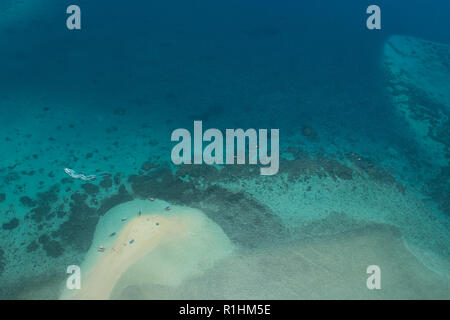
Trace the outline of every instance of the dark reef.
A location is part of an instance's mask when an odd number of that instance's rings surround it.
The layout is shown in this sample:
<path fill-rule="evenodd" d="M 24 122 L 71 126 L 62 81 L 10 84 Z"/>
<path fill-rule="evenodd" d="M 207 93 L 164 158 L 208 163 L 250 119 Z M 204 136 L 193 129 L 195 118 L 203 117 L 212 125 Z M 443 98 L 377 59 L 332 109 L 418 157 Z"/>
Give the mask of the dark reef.
<path fill-rule="evenodd" d="M 317 136 L 317 132 L 312 128 L 308 126 L 303 126 L 301 130 L 302 135 L 306 137 L 309 141 L 314 142 L 315 142 L 318 140 Z"/>
<path fill-rule="evenodd" d="M 32 220 L 38 223 L 42 222 L 47 216 L 50 213 L 51 209 L 49 206 L 40 206 L 36 208 L 35 208 L 30 211 L 30 215 L 26 217 L 31 217 Z"/>
<path fill-rule="evenodd" d="M 72 195 L 70 205 L 70 211 L 68 216 L 68 220 L 62 223 L 56 231 L 52 233 L 52 237 L 58 237 L 66 244 L 75 250 L 84 251 L 88 250 L 92 242 L 93 236 L 99 217 L 96 209 L 87 205 L 85 201 L 88 195 L 76 193 Z M 58 247 L 54 242 L 48 246 L 49 251 L 53 252 L 58 252 Z"/>
<path fill-rule="evenodd" d="M 22 196 L 20 199 L 20 201 L 24 206 L 29 207 L 34 207 L 36 205 L 36 201 L 35 201 L 29 197 L 27 196 Z"/>
<path fill-rule="evenodd" d="M 243 246 L 252 247 L 266 243 L 272 243 L 286 237 L 287 233 L 278 217 L 267 208 L 243 192 L 234 193 L 226 189 L 212 184 L 205 189 L 200 189 L 192 182 L 186 182 L 177 174 L 173 174 L 168 168 L 161 168 L 147 175 L 133 175 L 129 177 L 129 181 L 136 196 L 143 198 L 153 197 L 174 203 L 200 209 L 214 221 L 219 224 L 231 240 Z M 210 172 L 214 178 L 218 174 L 218 170 L 210 166 L 197 166 L 200 172 Z M 196 169 L 191 166 L 190 176 Z M 211 177 L 202 175 L 206 180 Z M 180 175 L 185 176 L 184 171 Z"/>
<path fill-rule="evenodd" d="M 289 181 L 294 181 L 300 179 L 304 181 L 308 180 L 311 176 L 326 177 L 331 177 L 335 180 L 340 179 L 345 180 L 349 180 L 353 179 L 354 169 L 342 164 L 337 160 L 324 157 L 312 158 L 306 155 L 302 155 L 293 160 L 285 160 L 283 165 L 280 170 L 283 173 L 287 173 Z"/>
<path fill-rule="evenodd" d="M 111 177 L 108 176 L 106 177 L 101 181 L 99 185 L 101 185 L 99 186 L 105 189 L 108 189 L 112 187 L 113 185 L 113 181 Z"/>
<path fill-rule="evenodd" d="M 449 193 L 450 187 L 450 166 L 446 166 L 441 168 L 439 174 L 438 174 L 428 182 L 429 194 L 433 200 L 437 202 L 439 207 L 446 215 L 450 216 L 450 191 Z"/>
<path fill-rule="evenodd" d="M 43 244 L 43 248 L 45 251 L 47 255 L 47 256 L 55 258 L 62 255 L 64 253 L 64 249 L 60 243 L 60 242 L 53 240 L 51 240 L 44 243 Z"/>
<path fill-rule="evenodd" d="M 82 187 L 85 192 L 90 195 L 94 195 L 98 193 L 99 191 L 99 187 L 97 185 L 89 183 L 85 183 L 87 184 L 83 184 Z"/>
<path fill-rule="evenodd" d="M 42 222 L 44 220 L 49 220 L 53 217 L 54 213 L 52 213 L 52 208 L 54 203 L 58 200 L 59 186 L 55 185 L 46 191 L 37 194 L 37 201 L 32 201 L 35 207 L 27 214 L 27 218 L 31 218 L 34 221 L 38 223 Z M 30 200 L 25 200 L 28 201 Z"/>
<path fill-rule="evenodd" d="M 141 167 L 141 170 L 146 171 L 150 171 L 150 170 L 158 167 L 159 165 L 160 164 L 156 164 L 148 161 L 146 162 L 144 162 Z"/>
<path fill-rule="evenodd" d="M 38 248 L 39 250 L 39 244 L 35 241 L 33 241 L 27 245 L 26 250 L 29 253 L 36 251 Z"/>
<path fill-rule="evenodd" d="M 2 274 L 5 268 L 6 264 L 6 260 L 4 256 L 4 252 L 2 248 L 0 248 L 0 275 Z"/>
<path fill-rule="evenodd" d="M 83 252 L 88 250 L 92 242 L 93 236 L 100 216 L 118 204 L 129 201 L 133 199 L 132 195 L 127 191 L 124 185 L 121 185 L 117 193 L 108 198 L 103 199 L 98 209 L 90 206 L 85 202 L 88 198 L 88 193 L 75 193 L 71 195 L 70 209 L 68 215 L 68 219 L 60 225 L 58 229 L 50 235 L 55 239 L 59 239 L 64 243 L 76 250 Z M 52 240 L 48 240 L 40 243 L 44 243 L 44 248 L 49 256 L 56 256 L 61 254 L 63 250 L 58 241 Z M 86 186 L 91 184 L 84 184 L 84 188 L 86 191 Z"/>
<path fill-rule="evenodd" d="M 106 212 L 115 206 L 121 203 L 133 200 L 133 198 L 131 194 L 127 191 L 124 185 L 120 185 L 118 192 L 110 197 L 103 200 L 99 209 L 98 210 L 98 214 L 101 215 L 105 214 Z"/>
<path fill-rule="evenodd" d="M 10 222 L 4 223 L 3 222 L 2 229 L 7 230 L 12 230 L 18 227 L 20 222 L 19 219 L 15 218 L 14 218 L 9 221 Z"/>

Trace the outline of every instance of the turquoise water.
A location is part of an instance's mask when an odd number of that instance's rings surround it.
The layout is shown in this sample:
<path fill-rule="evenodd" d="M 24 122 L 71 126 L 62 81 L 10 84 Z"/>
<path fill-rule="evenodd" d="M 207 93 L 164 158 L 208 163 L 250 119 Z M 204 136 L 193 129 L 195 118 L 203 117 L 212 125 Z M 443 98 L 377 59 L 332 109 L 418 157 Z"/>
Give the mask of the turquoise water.
<path fill-rule="evenodd" d="M 321 239 L 355 230 L 368 235 L 374 223 L 398 229 L 403 244 L 432 277 L 442 277 L 448 285 L 450 201 L 449 138 L 449 65 L 450 23 L 447 17 L 450 7 L 446 1 L 435 1 L 431 7 L 424 1 L 381 1 L 383 27 L 379 32 L 365 29 L 365 9 L 371 1 L 326 1 L 319 4 L 300 4 L 295 1 L 229 1 L 223 4 L 216 1 L 137 1 L 131 5 L 122 1 L 77 1 L 82 11 L 82 31 L 70 31 L 65 27 L 66 9 L 70 2 L 52 0 L 23 2 L 7 0 L 0 3 L 0 125 L 2 136 L 0 143 L 0 298 L 57 298 L 67 265 L 80 264 L 91 244 L 98 219 L 120 203 L 150 196 L 172 203 L 199 208 L 220 227 L 249 260 L 247 253 L 272 251 L 274 246 L 292 257 L 291 242 L 295 248 L 308 239 Z M 193 131 L 193 120 L 202 120 L 205 128 L 280 128 L 280 172 L 274 177 L 260 177 L 251 166 L 174 166 L 171 162 L 171 132 L 179 127 Z M 99 177 L 90 183 L 70 178 L 62 169 L 67 168 Z M 411 53 L 390 36 L 398 35 L 413 37 Z M 253 298 L 261 288 L 247 291 L 231 291 L 230 297 Z M 409 98 L 406 113 L 399 112 L 399 92 Z M 303 281 L 289 267 L 282 281 Z M 411 56 L 421 55 L 419 72 L 414 64 L 402 66 Z M 405 54 L 386 57 L 388 42 Z M 438 58 L 421 46 L 434 46 L 441 48 Z M 276 297 L 301 298 L 306 296 L 280 291 Z M 430 65 L 436 60 L 443 62 L 440 68 Z M 395 73 L 397 65 L 405 68 L 403 73 Z M 262 271 L 258 282 L 270 276 Z M 432 79 L 424 85 L 417 78 Z M 393 258 L 390 265 L 402 262 Z"/>

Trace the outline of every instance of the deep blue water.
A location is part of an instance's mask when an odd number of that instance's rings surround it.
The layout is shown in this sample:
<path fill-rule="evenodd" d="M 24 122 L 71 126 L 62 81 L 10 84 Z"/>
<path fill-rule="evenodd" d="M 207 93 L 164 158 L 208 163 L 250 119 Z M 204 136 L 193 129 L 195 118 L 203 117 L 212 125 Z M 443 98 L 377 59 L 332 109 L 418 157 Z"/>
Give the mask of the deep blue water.
<path fill-rule="evenodd" d="M 382 31 L 368 31 L 365 27 L 365 9 L 372 1 L 322 1 L 315 4 L 297 1 L 233 1 L 224 3 L 215 1 L 194 1 L 187 3 L 180 1 L 135 1 L 131 4 L 120 1 L 79 1 L 83 18 L 82 32 L 70 32 L 65 29 L 65 8 L 72 2 L 47 0 L 26 17 L 3 28 L 1 87 L 5 95 L 22 94 L 26 87 L 60 96 L 61 101 L 79 101 L 81 106 L 89 91 L 105 101 L 114 100 L 115 96 L 129 96 L 130 100 L 150 96 L 190 96 L 181 105 L 180 115 L 187 113 L 197 114 L 215 104 L 228 111 L 211 118 L 211 126 L 228 126 L 227 114 L 238 113 L 250 109 L 264 115 L 265 106 L 256 100 L 268 92 L 282 93 L 293 90 L 302 93 L 303 100 L 297 101 L 287 98 L 276 105 L 277 113 L 259 119 L 242 117 L 240 126 L 294 128 L 298 124 L 311 123 L 324 128 L 335 127 L 335 132 L 347 127 L 356 135 L 369 136 L 373 139 L 395 141 L 399 126 L 383 96 L 380 65 L 380 59 L 383 41 L 391 34 L 405 34 L 450 43 L 448 13 L 450 6 L 447 1 L 436 1 L 431 5 L 425 1 L 382 1 L 378 3 L 382 9 Z M 171 106 L 141 104 L 138 108 L 157 110 Z M 98 111 L 112 107 L 105 102 Z M 218 97 L 213 101 L 204 101 L 206 97 Z M 73 52 L 79 54 L 79 58 L 70 58 Z M 267 100 L 267 105 L 278 103 Z"/>

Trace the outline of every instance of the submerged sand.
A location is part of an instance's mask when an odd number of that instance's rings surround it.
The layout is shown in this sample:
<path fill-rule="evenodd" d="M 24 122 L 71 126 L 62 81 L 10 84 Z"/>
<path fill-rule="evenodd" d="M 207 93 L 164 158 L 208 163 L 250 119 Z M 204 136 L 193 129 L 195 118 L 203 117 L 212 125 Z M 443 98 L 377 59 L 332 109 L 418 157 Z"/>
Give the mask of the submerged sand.
<path fill-rule="evenodd" d="M 65 290 L 61 298 L 66 299 L 446 299 L 450 298 L 450 283 L 448 278 L 440 276 L 424 266 L 405 246 L 397 228 L 383 224 L 373 224 L 360 227 L 356 230 L 338 233 L 332 236 L 288 241 L 284 244 L 255 248 L 251 250 L 234 247 L 221 228 L 200 211 L 184 207 L 171 207 L 170 212 L 164 209 L 168 204 L 161 201 L 154 202 L 135 200 L 112 209 L 99 223 L 92 246 L 82 266 L 82 290 Z M 382 290 L 369 290 L 366 286 L 368 265 L 378 265 L 381 269 Z M 113 241 L 106 234 L 113 229 L 119 230 Z M 105 252 L 97 252 L 100 243 L 105 243 Z M 125 214 L 130 215 L 125 222 L 121 221 Z M 135 214 L 141 208 L 141 215 Z"/>
<path fill-rule="evenodd" d="M 441 277 L 424 267 L 404 246 L 400 235 L 396 229 L 385 225 L 373 225 L 364 228 L 341 234 L 332 238 L 317 239 L 312 241 L 291 242 L 278 247 L 256 249 L 249 252 L 241 252 L 228 257 L 205 272 L 195 277 L 190 278 L 178 284 L 165 283 L 158 280 L 158 274 L 165 272 L 157 267 L 158 257 L 164 254 L 160 251 L 135 265 L 125 272 L 115 287 L 111 297 L 115 299 L 446 299 L 450 298 L 449 279 Z M 366 270 L 368 265 L 378 265 L 381 269 L 381 290 L 369 290 L 366 286 L 367 275 Z M 171 266 L 175 270 L 181 270 L 183 266 Z"/>

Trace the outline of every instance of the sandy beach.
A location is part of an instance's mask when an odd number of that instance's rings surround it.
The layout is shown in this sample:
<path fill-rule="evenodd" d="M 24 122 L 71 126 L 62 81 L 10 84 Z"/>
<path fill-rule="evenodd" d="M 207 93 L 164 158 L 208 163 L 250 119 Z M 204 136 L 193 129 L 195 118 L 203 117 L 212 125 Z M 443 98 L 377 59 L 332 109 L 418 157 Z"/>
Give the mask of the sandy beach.
<path fill-rule="evenodd" d="M 67 290 L 62 294 L 62 299 L 108 299 L 112 290 L 125 271 L 155 250 L 165 250 L 165 255 L 158 258 L 160 266 L 166 264 L 169 269 L 177 265 L 177 261 L 166 262 L 172 254 L 176 259 L 176 252 L 191 252 L 190 259 L 195 263 L 190 266 L 183 264 L 182 269 L 170 277 L 171 281 L 178 278 L 200 270 L 197 265 L 210 246 L 214 246 L 214 252 L 208 255 L 208 261 L 217 260 L 231 252 L 231 244 L 221 229 L 199 211 L 192 209 L 172 207 L 167 211 L 165 202 L 158 202 L 150 204 L 162 208 L 152 212 L 144 211 L 138 216 L 125 222 L 125 226 L 117 235 L 115 240 L 109 245 L 103 246 L 93 245 L 90 250 L 81 268 L 82 272 L 82 290 Z M 167 268 L 162 268 L 153 275 L 152 270 L 140 275 L 148 279 L 160 273 L 163 275 Z M 148 204 L 149 201 L 142 201 L 136 200 L 129 203 L 128 207 L 138 204 Z M 105 218 L 119 220 L 117 214 Z M 121 211 L 128 211 L 127 206 L 122 206 Z M 104 233 L 104 229 L 100 228 L 100 232 Z M 93 242 L 98 243 L 99 239 Z"/>

